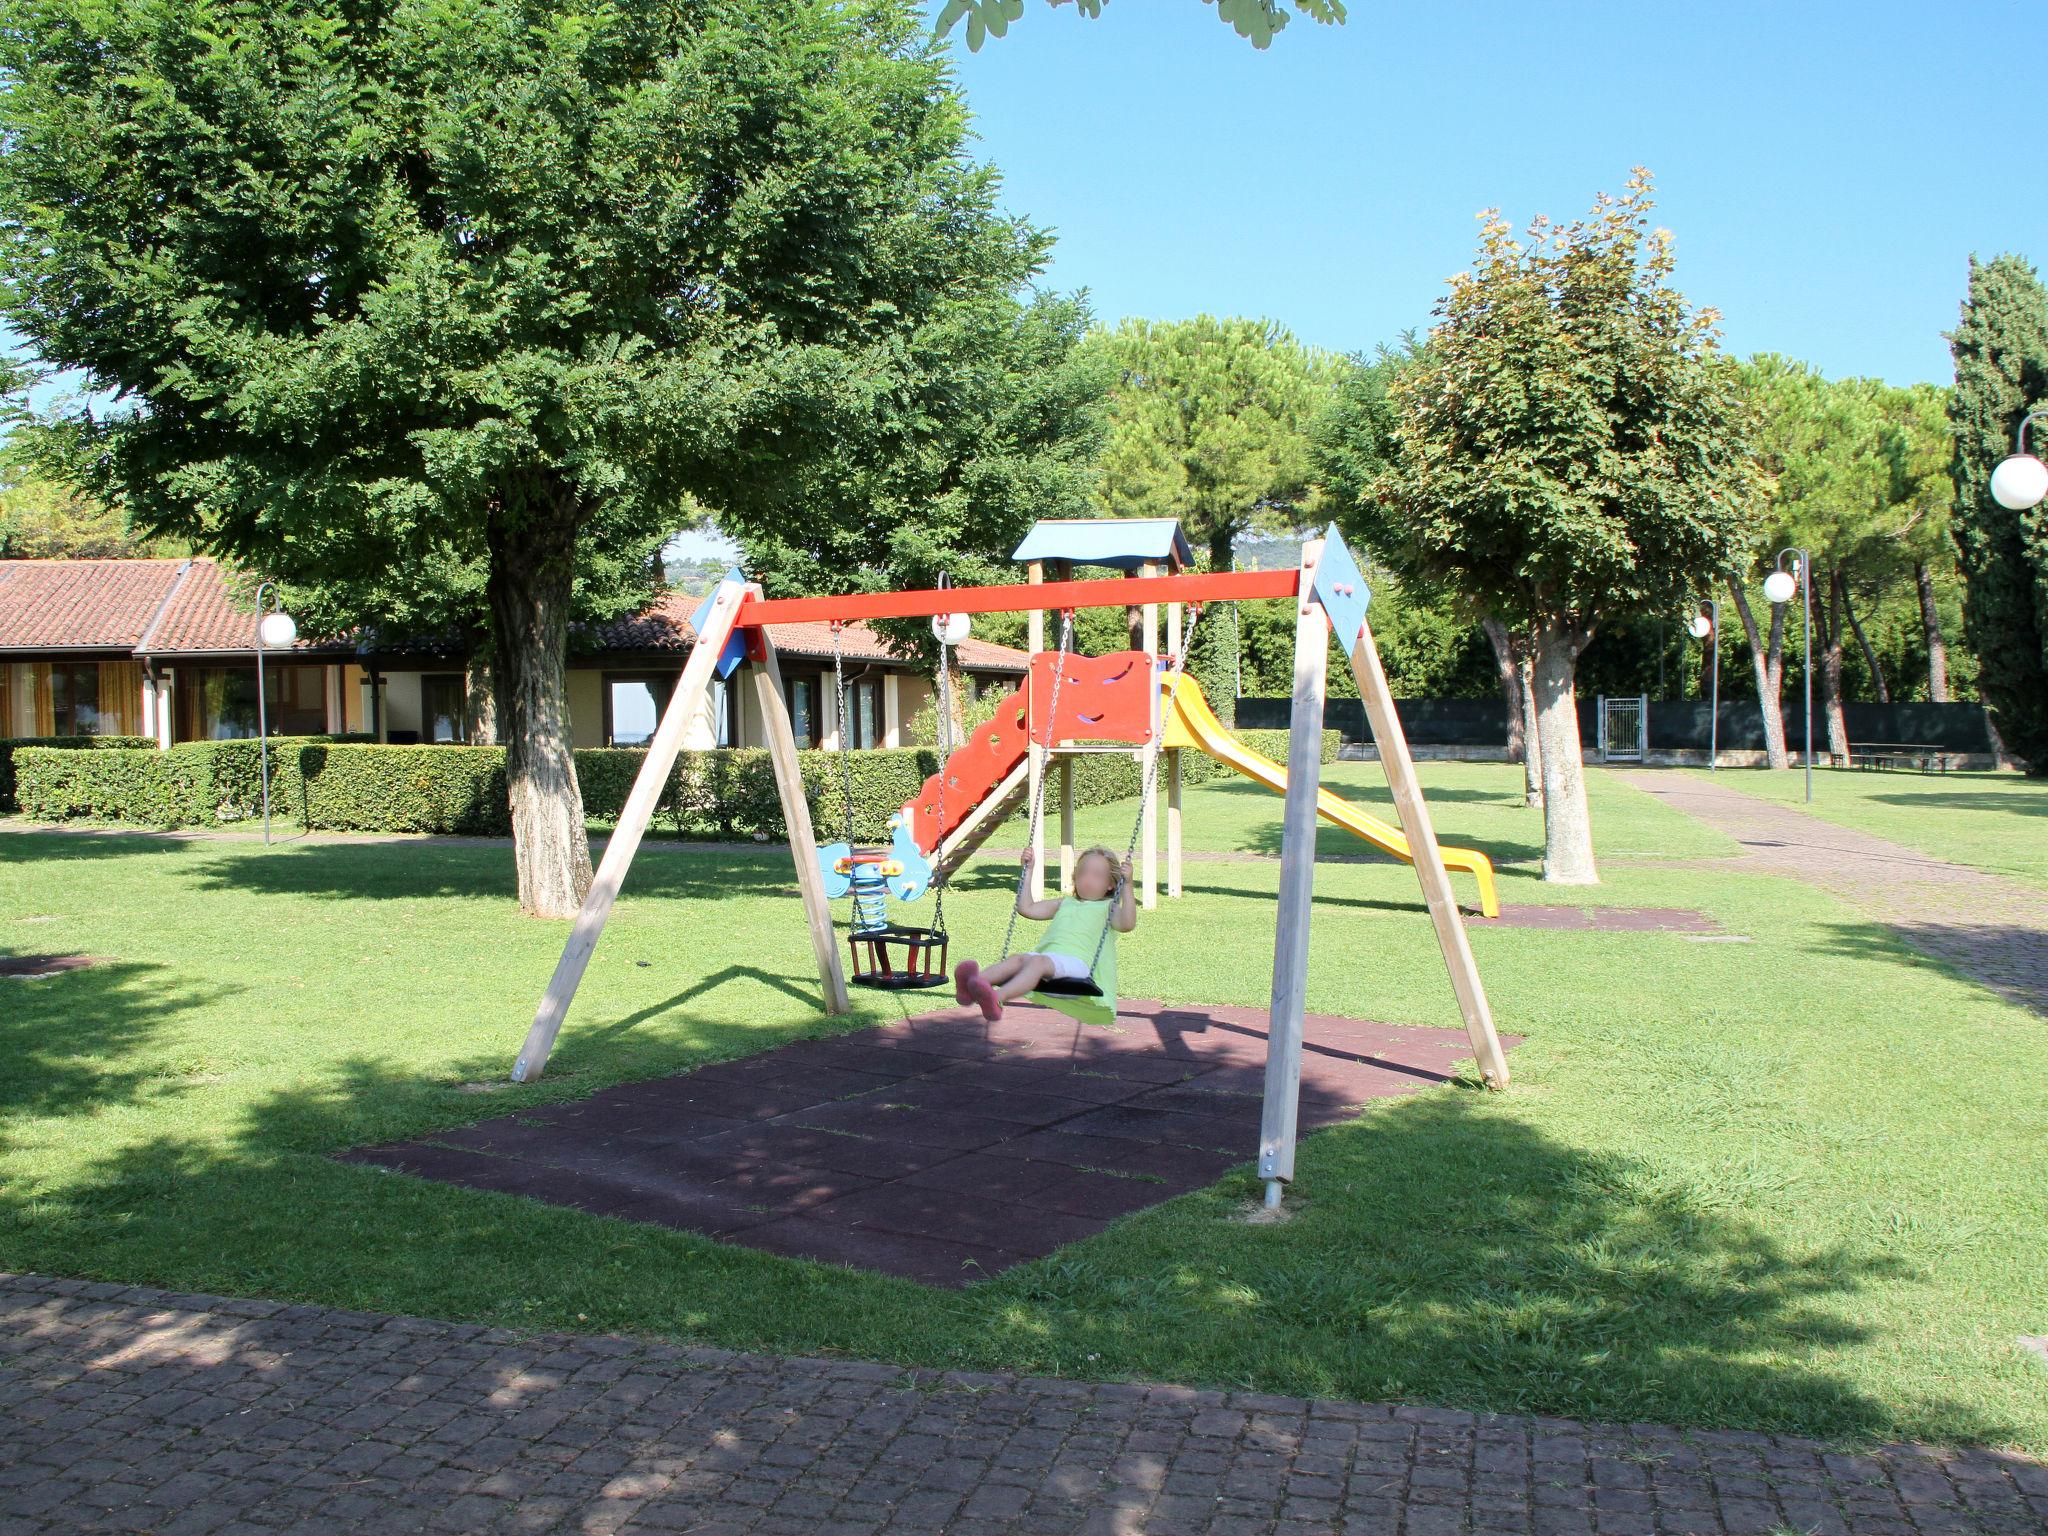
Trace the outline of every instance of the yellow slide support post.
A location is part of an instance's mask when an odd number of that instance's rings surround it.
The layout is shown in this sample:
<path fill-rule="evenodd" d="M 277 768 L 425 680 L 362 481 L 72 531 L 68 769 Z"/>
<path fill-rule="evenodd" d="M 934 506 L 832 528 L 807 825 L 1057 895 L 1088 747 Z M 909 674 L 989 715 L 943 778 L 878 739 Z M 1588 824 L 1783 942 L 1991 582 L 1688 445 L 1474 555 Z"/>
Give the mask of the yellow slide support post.
<path fill-rule="evenodd" d="M 1284 795 L 1288 785 L 1287 769 L 1243 744 L 1220 723 L 1195 679 L 1183 674 L 1170 689 L 1164 688 L 1165 748 L 1195 748 L 1258 784 Z M 1402 862 L 1413 863 L 1409 842 L 1400 830 L 1325 789 L 1318 793 L 1319 815 Z M 1482 915 L 1497 918 L 1500 911 L 1492 863 L 1484 852 L 1442 845 L 1440 851 L 1445 867 L 1470 873 L 1477 883 Z"/>

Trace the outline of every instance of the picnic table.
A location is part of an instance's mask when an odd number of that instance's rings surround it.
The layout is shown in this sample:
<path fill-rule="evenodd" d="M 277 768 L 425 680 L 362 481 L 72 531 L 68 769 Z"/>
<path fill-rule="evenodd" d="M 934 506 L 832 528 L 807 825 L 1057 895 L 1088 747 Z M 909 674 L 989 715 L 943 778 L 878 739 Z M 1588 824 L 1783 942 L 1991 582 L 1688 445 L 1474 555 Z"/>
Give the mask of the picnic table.
<path fill-rule="evenodd" d="M 1946 772 L 1962 754 L 1936 744 L 1916 743 L 1852 743 L 1845 754 L 1830 754 L 1840 766 L 1876 770 L 1916 767 L 1923 773 Z"/>

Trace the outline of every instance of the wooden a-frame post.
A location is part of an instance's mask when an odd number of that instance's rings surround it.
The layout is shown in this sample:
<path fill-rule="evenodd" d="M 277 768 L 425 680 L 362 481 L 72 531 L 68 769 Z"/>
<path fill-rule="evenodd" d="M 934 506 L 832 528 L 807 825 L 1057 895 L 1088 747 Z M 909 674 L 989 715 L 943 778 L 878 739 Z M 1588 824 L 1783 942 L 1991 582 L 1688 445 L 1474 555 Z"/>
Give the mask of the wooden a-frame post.
<path fill-rule="evenodd" d="M 1506 1088 L 1510 1074 L 1388 684 L 1368 625 L 1363 581 L 1333 530 L 1329 540 L 1311 540 L 1303 545 L 1296 620 L 1295 665 L 1269 1031 L 1258 1162 L 1268 1207 L 1279 1206 L 1284 1185 L 1293 1178 L 1320 776 L 1321 736 L 1327 690 L 1328 643 L 1333 623 L 1357 632 L 1347 650 L 1479 1069 L 1489 1088 Z"/>
<path fill-rule="evenodd" d="M 1293 1179 L 1320 782 L 1322 731 L 1327 684 L 1329 621 L 1311 591 L 1312 572 L 1324 546 L 1321 539 L 1303 544 L 1296 621 L 1293 686 L 1274 957 L 1258 1161 L 1268 1207 L 1278 1207 L 1285 1182 Z"/>
<path fill-rule="evenodd" d="M 779 662 L 767 629 L 759 630 L 763 653 L 756 679 L 757 698 L 761 708 L 770 756 L 827 1013 L 837 1015 L 852 1011 L 817 852 L 817 846 Z"/>
<path fill-rule="evenodd" d="M 1403 731 L 1369 626 L 1361 620 L 1358 635 L 1350 650 L 1352 668 L 1406 838 L 1480 1072 L 1489 1088 L 1506 1088 L 1509 1071 L 1470 944 Z"/>
<path fill-rule="evenodd" d="M 695 716 L 731 639 L 740 604 L 752 589 L 735 573 L 726 577 L 694 618 L 697 638 L 656 730 L 556 968 L 512 1070 L 512 1080 L 526 1083 L 541 1076 L 568 1010 L 675 763 L 690 720 Z M 847 1010 L 843 979 L 839 979 L 837 949 L 831 946 L 829 971 L 821 959 L 828 1009 Z M 803 881 L 804 862 L 799 850 L 799 880 L 804 889 L 807 915 L 814 914 L 811 886 Z M 788 787 L 778 767 L 777 777 L 787 818 L 790 812 Z M 805 828 L 809 824 L 799 776 L 794 787 Z M 793 739 L 785 709 L 779 713 L 782 731 Z M 817 898 L 822 903 L 822 881 L 817 881 Z M 808 862 L 816 876 L 814 851 Z"/>

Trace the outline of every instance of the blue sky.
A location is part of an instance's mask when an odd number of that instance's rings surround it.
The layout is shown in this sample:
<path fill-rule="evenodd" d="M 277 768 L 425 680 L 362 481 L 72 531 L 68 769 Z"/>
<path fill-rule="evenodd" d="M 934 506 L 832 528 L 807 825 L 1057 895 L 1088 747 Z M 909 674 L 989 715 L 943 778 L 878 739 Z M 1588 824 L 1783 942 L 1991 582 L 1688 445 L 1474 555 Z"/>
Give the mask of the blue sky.
<path fill-rule="evenodd" d="M 1021 22 L 977 55 L 957 46 L 958 76 L 978 117 L 982 152 L 1006 174 L 1005 205 L 1059 232 L 1052 284 L 1091 289 L 1100 316 L 1270 315 L 1311 343 L 1349 352 L 1424 326 L 1447 277 L 1470 262 L 1480 209 L 1497 205 L 1519 225 L 1538 212 L 1570 218 L 1642 163 L 1657 175 L 1661 221 L 1677 234 L 1678 284 L 1694 302 L 1720 308 L 1730 350 L 1788 352 L 1832 374 L 1946 382 L 1951 374 L 1942 332 L 1954 324 L 1969 255 L 2014 250 L 2048 263 L 2048 197 L 2024 170 L 2048 61 L 2048 8 L 2017 3 L 1664 0 L 1433 0 L 1351 0 L 1349 24 L 1333 30 L 1299 18 L 1262 54 L 1235 37 L 1200 0 L 1109 0 L 1097 21 L 1032 0 Z"/>

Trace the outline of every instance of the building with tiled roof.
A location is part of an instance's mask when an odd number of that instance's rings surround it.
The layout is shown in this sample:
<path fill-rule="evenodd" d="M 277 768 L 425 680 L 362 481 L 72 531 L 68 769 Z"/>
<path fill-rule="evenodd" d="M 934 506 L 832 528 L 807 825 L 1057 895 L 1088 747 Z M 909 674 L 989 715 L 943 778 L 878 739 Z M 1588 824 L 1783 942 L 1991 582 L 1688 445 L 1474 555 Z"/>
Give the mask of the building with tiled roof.
<path fill-rule="evenodd" d="M 160 743 L 254 735 L 256 727 L 255 613 L 245 582 L 209 558 L 0 561 L 0 737 L 112 734 L 155 737 Z M 297 642 L 265 653 L 264 692 L 269 729 L 275 734 L 365 733 L 390 742 L 470 740 L 473 732 L 462 658 L 428 637 L 379 636 Z M 635 745 L 646 739 L 696 637 L 688 621 L 697 599 L 672 591 L 636 615 L 580 629 L 573 641 L 568 680 L 572 736 L 578 746 Z M 853 746 L 906 746 L 909 722 L 931 701 L 931 684 L 865 624 L 848 624 L 837 637 Z M 830 626 L 801 622 L 773 630 L 799 745 L 837 746 L 840 719 Z M 763 744 L 758 708 L 744 670 L 718 688 L 687 744 Z M 1014 685 L 1027 669 L 1025 652 L 971 638 L 957 649 L 958 662 L 975 692 Z"/>

